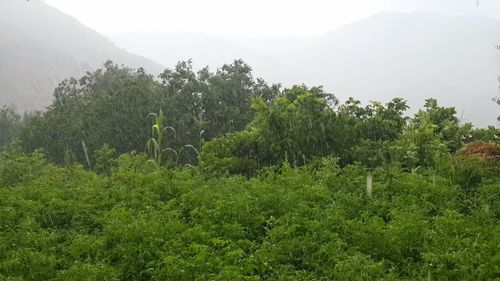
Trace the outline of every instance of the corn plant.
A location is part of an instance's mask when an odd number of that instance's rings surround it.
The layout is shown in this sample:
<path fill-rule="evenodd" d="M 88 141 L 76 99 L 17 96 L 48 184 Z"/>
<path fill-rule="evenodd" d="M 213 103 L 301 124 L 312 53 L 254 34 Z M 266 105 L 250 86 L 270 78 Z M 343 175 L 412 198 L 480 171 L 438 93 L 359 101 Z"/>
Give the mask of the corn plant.
<path fill-rule="evenodd" d="M 164 114 L 162 110 L 160 110 L 159 114 L 154 113 L 150 113 L 148 117 L 154 116 L 154 122 L 151 128 L 151 135 L 147 142 L 147 150 L 149 154 L 153 156 L 153 162 L 159 167 L 162 163 L 163 157 L 165 153 L 169 152 L 175 156 L 175 167 L 179 166 L 179 159 L 181 155 L 186 149 L 190 149 L 194 151 L 199 156 L 199 152 L 193 145 L 189 144 L 183 146 L 178 150 L 169 147 L 163 148 L 163 144 L 166 140 L 165 141 L 166 135 L 168 130 L 172 131 L 175 137 L 176 132 L 174 128 L 170 126 L 165 126 L 165 118 Z"/>
<path fill-rule="evenodd" d="M 165 126 L 165 116 L 162 110 L 160 110 L 159 114 L 154 113 L 150 113 L 147 117 L 154 117 L 154 122 L 151 128 L 151 135 L 147 142 L 147 145 L 146 145 L 148 153 L 153 156 L 153 160 L 156 165 L 160 167 L 163 157 L 163 153 L 167 151 L 172 151 L 171 147 L 163 149 L 162 147 L 165 140 L 167 131 L 170 130 L 175 134 L 175 129 L 170 126 Z"/>
<path fill-rule="evenodd" d="M 184 151 L 186 149 L 190 149 L 194 151 L 197 157 L 198 155 L 199 157 L 199 153 L 198 151 L 193 145 L 189 144 L 183 146 L 178 150 L 177 150 L 170 148 L 166 148 L 162 151 L 167 152 L 169 152 L 175 156 L 175 162 L 174 160 L 175 167 L 178 167 L 179 165 L 179 161 L 180 157 Z M 186 166 L 192 166 L 188 164 L 187 164 Z"/>

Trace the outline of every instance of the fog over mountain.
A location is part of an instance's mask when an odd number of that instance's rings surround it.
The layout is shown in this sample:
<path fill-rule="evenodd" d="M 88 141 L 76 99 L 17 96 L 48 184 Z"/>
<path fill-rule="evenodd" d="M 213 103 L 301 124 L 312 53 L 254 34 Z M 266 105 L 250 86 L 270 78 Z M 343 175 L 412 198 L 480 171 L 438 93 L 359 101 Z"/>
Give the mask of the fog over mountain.
<path fill-rule="evenodd" d="M 497 78 L 500 74 L 500 52 L 494 48 L 500 41 L 500 21 L 477 15 L 451 16 L 423 12 L 407 13 L 384 12 L 345 26 L 324 35 L 315 37 L 290 36 L 255 38 L 230 37 L 222 38 L 189 33 L 147 33 L 135 32 L 112 37 L 113 41 L 127 50 L 153 59 L 171 68 L 177 60 L 193 58 L 198 67 L 206 65 L 213 67 L 229 62 L 234 58 L 242 58 L 254 68 L 256 75 L 272 82 L 281 82 L 285 85 L 305 83 L 309 85 L 322 85 L 343 100 L 351 96 L 365 100 L 387 100 L 394 97 L 403 97 L 409 100 L 410 105 L 415 108 L 421 107 L 427 97 L 435 97 L 444 105 L 455 106 L 463 121 L 471 121 L 478 125 L 494 124 L 498 109 L 491 99 L 499 95 Z"/>
<path fill-rule="evenodd" d="M 235 59 L 242 59 L 254 69 L 254 75 L 273 83 L 281 83 L 287 87 L 293 84 L 322 85 L 343 100 L 351 96 L 364 101 L 373 100 L 386 100 L 396 97 L 405 97 L 413 108 L 419 108 L 427 97 L 435 97 L 444 105 L 456 107 L 463 121 L 471 121 L 480 126 L 495 124 L 498 108 L 490 99 L 500 95 L 497 78 L 500 74 L 500 52 L 493 47 L 500 43 L 500 21 L 478 15 L 450 16 L 422 12 L 408 13 L 384 12 L 344 26 L 320 36 L 276 36 L 260 37 L 228 36 L 223 37 L 189 32 L 131 32 L 107 38 L 81 24 L 75 19 L 40 1 L 0 0 L 0 105 L 14 104 L 21 110 L 41 109 L 51 103 L 53 88 L 65 78 L 81 76 L 86 71 L 95 69 L 109 59 L 133 68 L 144 67 L 149 73 L 158 74 L 166 67 L 173 68 L 178 61 L 192 59 L 196 70 L 208 66 L 213 70 Z"/>
<path fill-rule="evenodd" d="M 351 96 L 377 100 L 384 100 L 396 96 L 407 98 L 413 107 L 421 106 L 424 98 L 434 97 L 444 104 L 456 106 L 459 116 L 463 116 L 463 120 L 485 125 L 493 123 L 498 109 L 491 99 L 499 94 L 497 78 L 500 73 L 500 52 L 493 47 L 500 41 L 500 22 L 481 16 L 458 16 L 454 17 L 428 13 L 383 13 L 344 27 L 321 37 L 319 45 L 283 56 L 283 60 L 292 59 L 300 66 L 307 70 L 303 76 L 308 83 L 322 84 L 342 97 Z"/>
<path fill-rule="evenodd" d="M 251 66 L 256 73 L 267 81 L 277 83 L 281 82 L 285 79 L 296 81 L 300 81 L 301 78 L 298 72 L 292 70 L 292 66 L 272 54 L 266 54 L 267 49 L 259 50 L 247 44 L 239 44 L 236 40 L 221 38 L 214 36 L 203 34 L 187 32 L 132 32 L 110 37 L 116 44 L 123 47 L 128 51 L 146 56 L 166 66 L 173 67 L 180 61 L 186 61 L 191 59 L 195 68 L 200 69 L 207 66 L 213 70 L 221 66 L 226 63 L 230 63 L 235 59 L 242 59 Z M 280 39 L 278 42 L 283 43 Z"/>
<path fill-rule="evenodd" d="M 87 71 L 96 69 L 109 59 L 119 64 L 124 64 L 134 68 L 143 67 L 147 70 L 154 73 L 160 72 L 164 67 L 148 59 L 128 53 L 117 47 L 103 36 L 81 24 L 75 19 L 40 1 L 0 0 L 0 105 L 15 105 L 20 110 L 27 110 L 40 109 L 50 104 L 54 88 L 64 79 L 74 76 L 79 77 Z"/>

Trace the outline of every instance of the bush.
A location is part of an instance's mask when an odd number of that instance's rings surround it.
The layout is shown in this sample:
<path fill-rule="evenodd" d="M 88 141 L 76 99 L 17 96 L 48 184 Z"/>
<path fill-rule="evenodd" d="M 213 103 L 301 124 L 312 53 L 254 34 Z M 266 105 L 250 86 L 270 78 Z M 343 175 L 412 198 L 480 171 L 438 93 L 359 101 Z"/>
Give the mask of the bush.
<path fill-rule="evenodd" d="M 105 144 L 104 146 L 97 150 L 93 152 L 93 157 L 95 162 L 93 166 L 95 173 L 109 176 L 116 169 L 118 165 L 117 160 L 116 150 Z"/>
<path fill-rule="evenodd" d="M 2 166 L 6 172 L 12 166 L 24 172 L 0 174 L 3 185 L 0 189 L 0 278 L 7 280 L 280 280 L 421 280 L 430 277 L 439 280 L 493 280 L 500 272 L 496 264 L 500 257 L 497 248 L 499 242 L 498 227 L 499 211 L 496 203 L 500 195 L 500 180 L 497 175 L 477 184 L 474 198 L 464 201 L 463 191 L 447 179 L 427 171 L 420 173 L 404 173 L 396 166 L 374 169 L 373 197 L 365 195 L 365 167 L 358 165 L 350 165 L 340 168 L 336 158 L 318 158 L 299 169 L 287 163 L 262 170 L 253 178 L 212 176 L 188 169 L 170 170 L 159 168 L 142 154 L 124 154 L 118 158 L 116 168 L 110 177 L 102 177 L 74 165 L 63 168 L 52 167 L 39 153 L 31 155 L 9 155 L 10 166 Z M 112 150 L 105 148 L 103 156 Z"/>

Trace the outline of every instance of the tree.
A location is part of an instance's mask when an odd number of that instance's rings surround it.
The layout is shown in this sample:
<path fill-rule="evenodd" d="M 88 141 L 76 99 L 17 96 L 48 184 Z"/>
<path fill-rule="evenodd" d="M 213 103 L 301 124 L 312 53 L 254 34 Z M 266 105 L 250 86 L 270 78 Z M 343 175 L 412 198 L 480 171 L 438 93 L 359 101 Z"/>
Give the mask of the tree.
<path fill-rule="evenodd" d="M 82 144 L 84 142 L 90 153 L 106 144 L 116 149 L 117 154 L 133 151 L 145 151 L 147 137 L 150 133 L 149 113 L 163 111 L 165 115 L 165 123 L 174 128 L 176 132 L 166 139 L 163 145 L 175 151 L 184 151 L 175 162 L 194 165 L 197 163 L 197 151 L 204 142 L 218 136 L 243 130 L 252 119 L 255 113 L 251 106 L 252 100 L 260 96 L 269 103 L 279 91 L 279 86 L 270 86 L 260 79 L 253 79 L 250 67 L 242 61 L 236 61 L 232 64 L 225 65 L 212 74 L 207 68 L 196 73 L 192 70 L 191 61 L 181 62 L 173 69 L 167 69 L 159 76 L 160 82 L 140 69 L 136 70 L 120 67 L 108 60 L 103 68 L 88 73 L 79 79 L 71 78 L 62 82 L 54 93 L 54 101 L 46 112 L 32 115 L 27 120 L 26 125 L 21 134 L 25 150 L 32 151 L 38 148 L 43 148 L 51 161 L 62 164 L 66 161 L 85 161 Z M 195 149 L 184 149 L 190 145 Z"/>
<path fill-rule="evenodd" d="M 173 70 L 168 69 L 160 75 L 164 89 L 166 100 L 165 106 L 166 122 L 177 130 L 174 138 L 170 138 L 166 144 L 177 151 L 190 144 L 199 150 L 204 142 L 219 136 L 240 131 L 252 120 L 255 112 L 251 108 L 252 100 L 258 97 L 269 103 L 279 92 L 279 85 L 269 85 L 262 79 L 254 80 L 250 67 L 241 60 L 236 60 L 232 64 L 224 65 L 214 73 L 210 72 L 208 68 L 203 69 L 196 74 L 193 70 L 191 61 L 179 62 Z M 194 149 L 189 150 L 193 152 L 180 154 L 180 162 L 184 163 L 195 164 L 197 157 Z"/>
<path fill-rule="evenodd" d="M 5 106 L 0 109 L 0 149 L 4 148 L 9 145 L 13 137 L 17 131 L 19 127 L 21 118 L 19 114 L 16 113 L 15 109 Z"/>
<path fill-rule="evenodd" d="M 335 121 L 335 115 L 332 109 L 328 105 L 328 99 L 329 95 L 320 88 L 308 88 L 304 86 L 295 86 L 291 88 L 283 90 L 276 99 L 270 102 L 260 98 L 255 99 L 252 107 L 256 112 L 254 119 L 244 131 L 230 135 L 220 137 L 204 145 L 200 158 L 204 169 L 251 175 L 260 168 L 281 163 L 285 161 L 295 165 L 303 165 L 309 162 L 313 157 L 333 154 L 340 146 L 334 145 L 342 142 L 340 134 L 336 134 L 331 130 Z"/>
<path fill-rule="evenodd" d="M 248 123 L 252 120 L 253 114 L 251 107 L 252 100 L 255 96 L 253 91 L 256 84 L 252 76 L 250 67 L 241 60 L 236 60 L 231 64 L 222 66 L 213 74 L 208 72 L 208 67 L 199 72 L 199 77 L 200 81 L 203 85 L 203 92 L 201 98 L 204 119 L 207 122 L 206 127 L 205 136 L 209 139 L 225 134 L 243 130 Z"/>
<path fill-rule="evenodd" d="M 158 110 L 162 103 L 161 86 L 152 77 L 141 72 L 119 67 L 111 62 L 107 62 L 103 69 L 99 69 L 92 73 L 88 73 L 79 80 L 73 78 L 63 81 L 55 91 L 53 103 L 46 112 L 33 115 L 27 118 L 26 123 L 21 134 L 24 148 L 30 152 L 41 147 L 45 150 L 50 160 L 61 164 L 70 159 L 83 162 L 84 156 L 82 145 L 83 140 L 91 152 L 105 144 L 115 148 L 118 154 L 135 150 L 144 151 L 145 145 L 145 138 L 148 134 L 149 122 L 147 115 Z"/>

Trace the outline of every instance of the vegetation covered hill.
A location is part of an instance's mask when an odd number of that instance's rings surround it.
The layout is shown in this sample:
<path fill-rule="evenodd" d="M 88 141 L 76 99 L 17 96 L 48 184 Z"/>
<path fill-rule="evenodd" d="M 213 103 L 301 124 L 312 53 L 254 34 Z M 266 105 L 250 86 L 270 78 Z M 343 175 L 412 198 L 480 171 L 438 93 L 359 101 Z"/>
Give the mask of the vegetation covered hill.
<path fill-rule="evenodd" d="M 142 67 L 151 72 L 158 73 L 163 69 L 160 65 L 148 59 L 128 53 L 114 45 L 107 39 L 96 32 L 86 27 L 73 18 L 40 1 L 1 0 L 0 5 L 0 105 L 15 105 L 21 110 L 41 109 L 51 103 L 53 90 L 64 78 L 81 76 L 87 71 L 95 69 L 105 61 L 111 59 L 118 63 L 137 68 Z"/>
<path fill-rule="evenodd" d="M 353 98 L 343 103 L 320 87 L 296 86 L 284 89 L 253 77 L 250 67 L 241 60 L 211 72 L 207 68 L 195 73 L 188 61 L 162 73 L 158 81 L 143 71 L 124 68 L 107 61 L 104 67 L 79 78 L 66 79 L 55 91 L 54 101 L 47 111 L 21 117 L 8 107 L 0 111 L 1 146 L 0 161 L 0 280 L 11 280 L 495 280 L 500 274 L 500 208 L 500 130 L 492 126 L 481 129 L 460 122 L 454 107 L 441 107 L 436 99 L 425 100 L 425 106 L 409 117 L 406 113 L 408 107 L 404 99 L 396 98 L 385 104 L 375 101 L 365 105 Z"/>

